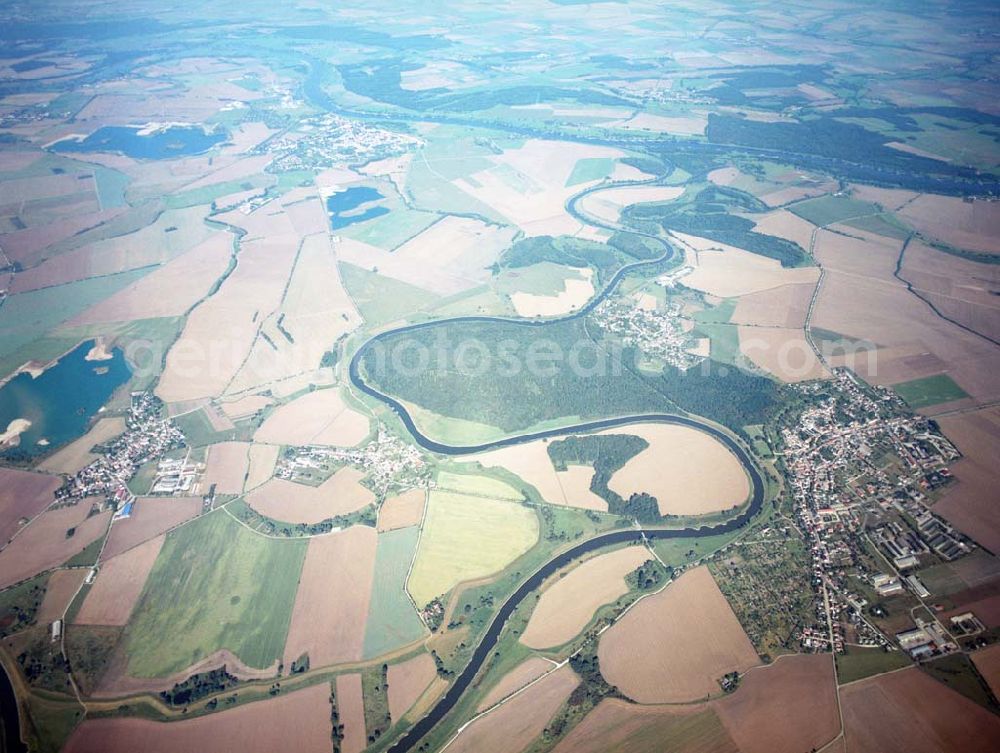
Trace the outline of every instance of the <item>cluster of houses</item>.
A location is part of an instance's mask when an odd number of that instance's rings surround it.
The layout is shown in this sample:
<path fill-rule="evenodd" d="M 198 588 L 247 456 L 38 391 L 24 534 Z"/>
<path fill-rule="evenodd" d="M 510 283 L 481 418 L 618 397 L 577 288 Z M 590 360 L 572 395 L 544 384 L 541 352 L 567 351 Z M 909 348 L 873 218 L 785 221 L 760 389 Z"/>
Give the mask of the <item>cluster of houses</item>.
<path fill-rule="evenodd" d="M 861 590 L 885 599 L 908 591 L 920 601 L 931 594 L 913 571 L 924 565 L 959 557 L 974 550 L 974 545 L 928 509 L 931 494 L 950 480 L 947 464 L 960 456 L 955 447 L 924 417 L 912 414 L 891 390 L 866 385 L 850 371 L 838 369 L 830 381 L 801 386 L 803 392 L 811 395 L 810 405 L 800 413 L 796 424 L 782 428 L 783 456 L 788 484 L 794 499 L 797 522 L 807 539 L 812 559 L 817 612 L 827 627 L 803 636 L 803 645 L 814 649 L 828 646 L 841 651 L 845 642 L 863 645 L 891 646 L 895 643 L 864 615 L 868 601 Z M 917 627 L 929 636 L 928 641 L 917 641 L 919 635 L 907 636 L 905 647 L 898 635 L 895 642 L 919 659 L 947 645 L 947 633 L 937 622 Z M 888 566 L 881 569 L 881 560 L 867 556 L 876 547 Z M 915 653 L 906 647 L 924 645 Z"/>
<path fill-rule="evenodd" d="M 276 172 L 322 168 L 349 163 L 366 162 L 404 153 L 422 145 L 422 140 L 412 135 L 383 129 L 358 120 L 353 120 L 331 113 L 316 117 L 304 119 L 296 130 L 268 142 L 260 148 L 273 156 L 272 169 Z"/>
<path fill-rule="evenodd" d="M 172 421 L 161 417 L 162 403 L 149 392 L 137 392 L 132 394 L 126 421 L 126 431 L 107 445 L 103 454 L 67 481 L 55 494 L 57 501 L 74 503 L 84 498 L 103 497 L 117 510 L 123 509 L 133 498 L 127 484 L 143 464 L 155 460 L 171 450 L 184 445 L 186 437 Z"/>
<path fill-rule="evenodd" d="M 594 318 L 601 328 L 608 333 L 620 337 L 625 347 L 635 347 L 646 357 L 658 360 L 683 370 L 697 364 L 704 359 L 694 353 L 698 343 L 685 328 L 690 329 L 690 321 L 682 318 L 682 304 L 671 299 L 661 306 L 652 295 L 646 294 L 637 300 L 632 297 L 616 297 L 605 300 L 594 310 Z"/>
<path fill-rule="evenodd" d="M 310 446 L 289 448 L 277 465 L 275 473 L 277 477 L 293 481 L 315 475 L 316 471 L 333 466 L 351 465 L 365 472 L 366 482 L 378 496 L 383 496 L 392 488 L 406 488 L 426 485 L 429 474 L 425 459 L 417 448 L 403 441 L 380 426 L 375 439 L 359 448 L 346 449 L 324 446 Z"/>

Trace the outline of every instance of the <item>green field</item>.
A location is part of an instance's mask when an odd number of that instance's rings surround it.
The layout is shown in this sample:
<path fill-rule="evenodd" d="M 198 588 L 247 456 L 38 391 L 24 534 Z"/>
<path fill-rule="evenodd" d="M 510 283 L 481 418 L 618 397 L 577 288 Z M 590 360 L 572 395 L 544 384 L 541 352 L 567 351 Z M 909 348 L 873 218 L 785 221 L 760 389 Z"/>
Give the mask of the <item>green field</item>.
<path fill-rule="evenodd" d="M 691 317 L 697 322 L 701 324 L 724 324 L 729 323 L 736 307 L 737 300 L 733 298 L 729 298 L 721 301 L 718 305 L 695 312 Z"/>
<path fill-rule="evenodd" d="M 739 331 L 735 325 L 723 324 L 711 324 L 699 323 L 693 333 L 710 338 L 710 356 L 712 360 L 725 364 L 738 365 L 738 357 L 740 356 Z"/>
<path fill-rule="evenodd" d="M 151 271 L 151 266 L 122 273 L 94 278 L 17 294 L 6 298 L 0 311 L 0 356 L 6 356 L 39 339 L 47 332 L 88 308 L 140 279 Z"/>
<path fill-rule="evenodd" d="M 912 233 L 890 214 L 879 214 L 877 215 L 870 215 L 848 220 L 845 224 L 852 227 L 879 235 L 899 240 L 904 240 Z"/>
<path fill-rule="evenodd" d="M 486 576 L 499 571 L 533 546 L 538 537 L 539 525 L 535 514 L 528 508 L 513 502 L 494 500 L 435 490 L 431 493 L 416 560 L 408 582 L 409 591 L 418 605 L 425 605 L 434 598 L 444 594 L 463 581 Z"/>
<path fill-rule="evenodd" d="M 361 268 L 349 263 L 341 262 L 339 267 L 344 285 L 354 301 L 366 323 L 371 327 L 398 320 L 421 309 L 430 307 L 439 299 L 436 295 L 426 290 Z"/>
<path fill-rule="evenodd" d="M 417 426 L 423 433 L 439 441 L 450 444 L 461 445 L 485 443 L 501 438 L 506 435 L 502 429 L 487 424 L 441 415 L 425 409 L 415 404 L 407 403 L 406 406 Z"/>
<path fill-rule="evenodd" d="M 406 578 L 419 536 L 419 529 L 415 526 L 378 534 L 373 588 L 367 620 L 363 651 L 363 658 L 368 659 L 388 652 L 418 639 L 425 633 L 425 628 L 406 593 Z"/>
<path fill-rule="evenodd" d="M 893 388 L 908 405 L 915 409 L 939 404 L 968 397 L 968 394 L 948 375 L 943 373 L 936 375 L 912 380 L 892 385 Z"/>
<path fill-rule="evenodd" d="M 223 647 L 230 650 L 249 666 L 264 669 L 282 656 L 307 542 L 271 540 L 251 533 L 221 509 L 196 520 L 169 535 L 148 578 L 126 633 L 129 674 L 138 677 L 161 677 L 180 671 Z"/>
<path fill-rule="evenodd" d="M 584 158 L 577 161 L 571 174 L 567 180 L 565 186 L 569 187 L 584 183 L 602 179 L 610 175 L 614 168 L 614 160 L 611 158 Z"/>
<path fill-rule="evenodd" d="M 787 208 L 795 214 L 818 226 L 824 226 L 867 215 L 875 215 L 880 214 L 878 207 L 871 203 L 840 196 L 823 196 L 791 205 Z"/>
<path fill-rule="evenodd" d="M 419 211 L 409 208 L 396 195 L 390 195 L 381 203 L 392 211 L 363 222 L 351 225 L 337 230 L 337 234 L 363 242 L 390 251 L 395 249 L 440 219 L 439 213 L 428 211 Z"/>
<path fill-rule="evenodd" d="M 844 684 L 911 665 L 909 658 L 901 650 L 886 652 L 879 648 L 864 648 L 856 646 L 850 646 L 847 653 L 835 655 L 838 680 L 840 684 Z"/>
<path fill-rule="evenodd" d="M 565 279 L 583 279 L 580 269 L 545 261 L 525 267 L 503 271 L 496 279 L 496 286 L 499 291 L 506 294 L 521 292 L 537 295 L 556 295 L 566 290 Z"/>

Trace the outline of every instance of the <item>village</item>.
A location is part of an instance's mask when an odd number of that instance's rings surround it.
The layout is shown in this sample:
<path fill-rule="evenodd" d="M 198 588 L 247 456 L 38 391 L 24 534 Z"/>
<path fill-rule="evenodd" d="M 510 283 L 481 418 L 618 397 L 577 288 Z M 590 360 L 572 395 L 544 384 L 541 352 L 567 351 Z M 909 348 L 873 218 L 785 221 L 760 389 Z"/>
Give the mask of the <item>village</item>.
<path fill-rule="evenodd" d="M 57 503 L 76 503 L 82 499 L 104 496 L 120 515 L 127 516 L 135 499 L 127 484 L 142 465 L 160 458 L 171 450 L 184 446 L 185 436 L 171 420 L 162 418 L 162 402 L 150 392 L 134 392 L 131 396 L 126 422 L 126 432 L 108 443 L 103 454 L 72 477 L 55 494 Z"/>
<path fill-rule="evenodd" d="M 936 492 L 951 479 L 947 465 L 961 455 L 927 418 L 912 413 L 889 388 L 867 386 L 848 370 L 838 369 L 830 382 L 806 384 L 799 389 L 811 400 L 794 425 L 782 428 L 783 460 L 794 504 L 795 520 L 806 539 L 811 556 L 815 609 L 820 626 L 804 630 L 800 638 L 803 649 L 844 651 L 847 645 L 878 647 L 893 651 L 897 645 L 915 659 L 932 658 L 958 649 L 952 637 L 923 601 L 931 595 L 915 573 L 919 568 L 964 556 L 976 546 L 930 510 Z M 875 623 L 885 612 L 875 601 L 907 592 L 927 618 L 913 617 L 913 627 L 890 636 Z"/>
<path fill-rule="evenodd" d="M 376 439 L 359 448 L 349 449 L 321 446 L 292 447 L 287 449 L 276 467 L 275 476 L 295 482 L 314 484 L 323 480 L 344 465 L 351 465 L 365 472 L 365 482 L 379 498 L 383 498 L 390 490 L 426 486 L 431 472 L 418 448 L 403 441 L 380 426 Z"/>
<path fill-rule="evenodd" d="M 638 301 L 630 297 L 608 298 L 594 310 L 594 316 L 599 326 L 609 333 L 620 337 L 626 347 L 635 347 L 647 358 L 658 360 L 682 370 L 697 364 L 704 359 L 693 352 L 698 343 L 685 328 L 691 322 L 681 317 L 683 304 L 671 299 L 660 307 L 651 295 L 641 295 Z"/>
<path fill-rule="evenodd" d="M 269 169 L 273 172 L 316 169 L 346 164 L 364 163 L 403 153 L 422 144 L 421 140 L 417 137 L 372 126 L 357 120 L 352 120 L 330 113 L 321 116 L 302 120 L 296 131 L 282 135 L 260 147 L 261 152 L 274 157 Z"/>

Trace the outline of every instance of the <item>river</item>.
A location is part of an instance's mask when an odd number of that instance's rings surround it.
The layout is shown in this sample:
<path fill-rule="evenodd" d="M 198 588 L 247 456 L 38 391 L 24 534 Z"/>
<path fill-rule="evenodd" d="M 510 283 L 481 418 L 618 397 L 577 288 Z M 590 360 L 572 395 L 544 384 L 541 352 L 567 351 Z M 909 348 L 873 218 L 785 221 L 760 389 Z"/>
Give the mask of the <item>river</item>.
<path fill-rule="evenodd" d="M 451 445 L 432 439 L 418 428 L 408 410 L 400 401 L 370 385 L 361 372 L 361 362 L 366 351 L 381 341 L 408 332 L 456 322 L 496 322 L 538 328 L 584 316 L 608 296 L 619 282 L 632 270 L 673 260 L 678 252 L 670 243 L 660 237 L 628 230 L 660 242 L 665 248 L 665 253 L 655 259 L 631 263 L 620 268 L 599 293 L 580 309 L 563 317 L 543 320 L 484 316 L 466 316 L 418 323 L 397 328 L 375 335 L 358 348 L 349 363 L 349 378 L 355 387 L 393 410 L 417 443 L 426 450 L 448 456 L 466 455 L 576 432 L 586 432 L 638 423 L 663 423 L 687 426 L 707 433 L 722 443 L 738 459 L 750 478 L 752 490 L 750 504 L 739 516 L 713 526 L 672 529 L 648 527 L 614 531 L 586 540 L 555 556 L 532 573 L 502 604 L 477 645 L 468 663 L 436 704 L 389 749 L 393 753 L 404 753 L 411 750 L 455 707 L 490 655 L 497 643 L 507 620 L 525 597 L 539 587 L 546 578 L 581 555 L 607 546 L 628 542 L 639 542 L 643 539 L 698 538 L 735 531 L 751 520 L 761 509 L 765 494 L 765 484 L 760 472 L 743 446 L 722 430 L 691 417 L 660 413 L 623 416 L 580 422 L 562 427 L 522 434 L 476 445 Z M 575 203 L 586 194 L 623 185 L 649 185 L 649 180 L 623 183 L 607 183 L 579 192 L 567 202 L 567 209 L 582 221 L 613 230 L 623 229 L 601 223 L 579 212 Z"/>

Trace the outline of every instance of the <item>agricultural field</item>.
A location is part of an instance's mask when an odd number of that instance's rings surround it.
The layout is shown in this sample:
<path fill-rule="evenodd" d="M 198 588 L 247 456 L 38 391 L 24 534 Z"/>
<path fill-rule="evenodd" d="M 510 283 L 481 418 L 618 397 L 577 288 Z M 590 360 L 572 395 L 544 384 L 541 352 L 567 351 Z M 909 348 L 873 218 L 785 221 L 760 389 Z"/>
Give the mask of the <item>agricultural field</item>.
<path fill-rule="evenodd" d="M 390 717 L 397 724 L 426 690 L 437 676 L 434 663 L 430 654 L 422 653 L 408 660 L 390 665 L 387 672 L 388 700 Z"/>
<path fill-rule="evenodd" d="M 427 496 L 427 492 L 422 489 L 416 488 L 385 499 L 379 509 L 378 527 L 379 533 L 418 525 L 422 519 Z"/>
<path fill-rule="evenodd" d="M 331 731 L 328 685 L 318 685 L 272 699 L 242 705 L 215 715 L 176 722 L 164 723 L 134 718 L 105 718 L 89 720 L 76 729 L 65 749 L 71 753 L 126 753 L 137 750 L 163 753 L 212 745 L 224 749 L 260 753 L 281 749 L 293 738 L 297 749 L 306 753 L 329 753 Z"/>
<path fill-rule="evenodd" d="M 98 576 L 88 591 L 81 607 L 74 617 L 74 624 L 121 626 L 126 625 L 164 543 L 164 536 L 158 536 L 123 553 L 105 560 L 101 565 Z"/>
<path fill-rule="evenodd" d="M 685 573 L 665 589 L 636 603 L 600 640 L 598 655 L 602 674 L 628 697 L 641 703 L 686 702 L 721 694 L 720 680 L 727 672 L 743 672 L 760 662 L 757 654 L 707 568 L 699 567 Z"/>
<path fill-rule="evenodd" d="M 86 549 L 105 534 L 111 518 L 110 511 L 93 514 L 93 508 L 84 501 L 76 505 L 49 509 L 33 519 L 29 525 L 21 529 L 13 540 L 0 553 L 0 586 L 5 587 L 44 571 L 60 565 Z"/>
<path fill-rule="evenodd" d="M 520 640 L 527 646 L 542 649 L 560 645 L 572 639 L 585 627 L 599 607 L 614 601 L 629 590 L 624 578 L 652 556 L 645 547 L 631 546 L 608 554 L 600 555 L 579 565 L 543 591 Z"/>
<path fill-rule="evenodd" d="M 374 577 L 364 637 L 363 656 L 367 658 L 375 657 L 419 639 L 425 634 L 425 628 L 407 591 L 407 577 L 414 559 L 420 532 L 417 526 L 413 526 L 379 533 L 374 564 Z"/>
<path fill-rule="evenodd" d="M 56 476 L 4 468 L 0 468 L 0 539 L 5 543 L 11 539 L 24 523 L 32 519 L 50 505 L 53 499 L 53 493 L 61 484 L 60 479 Z"/>
<path fill-rule="evenodd" d="M 900 396 L 913 408 L 918 409 L 967 398 L 968 394 L 957 385 L 951 377 L 946 374 L 940 374 L 931 376 L 920 378 L 894 384 L 893 387 Z"/>
<path fill-rule="evenodd" d="M 539 523 L 533 511 L 515 502 L 477 497 L 454 492 L 432 491 L 422 527 L 415 561 L 406 586 L 415 603 L 422 606 L 464 581 L 491 575 L 498 572 L 534 545 L 538 537 Z"/>
<path fill-rule="evenodd" d="M 318 486 L 309 486 L 279 478 L 273 478 L 251 491 L 247 496 L 247 503 L 260 514 L 288 523 L 315 524 L 334 517 L 347 514 L 364 508 L 375 500 L 375 495 L 360 483 L 363 473 L 352 467 L 343 467 Z"/>
<path fill-rule="evenodd" d="M 743 504 L 749 494 L 749 482 L 737 459 L 717 440 L 705 433 L 686 427 L 650 424 L 638 424 L 625 429 L 629 434 L 640 437 L 648 443 L 648 447 L 631 459 L 608 480 L 608 487 L 625 499 L 634 493 L 647 492 L 656 498 L 661 515 L 697 515 L 725 510 Z M 620 429 L 604 431 L 602 435 L 616 435 L 624 432 Z"/>
<path fill-rule="evenodd" d="M 250 667 L 264 668 L 276 663 L 282 656 L 307 547 L 303 541 L 268 540 L 245 529 L 221 509 L 187 525 L 168 535 L 151 571 L 128 626 L 125 639 L 129 674 L 138 677 L 159 677 L 179 671 L 222 649 L 229 649 Z M 165 629 L 175 634 L 175 639 L 167 643 L 156 639 Z M 176 631 L 172 626 L 184 625 L 184 630 Z"/>
<path fill-rule="evenodd" d="M 269 414 L 254 436 L 255 442 L 282 445 L 329 445 L 343 447 L 351 447 L 357 445 L 367 437 L 370 431 L 368 418 L 346 405 L 336 389 L 314 390 L 279 407 Z"/>
<path fill-rule="evenodd" d="M 205 5 L 66 1 L 7 4 L 0 12 L 0 640 L 25 748 L 39 753 L 146 750 L 509 753 L 765 753 L 990 750 L 996 747 L 1000 614 L 1000 467 L 1000 119 L 995 8 L 987 3 L 763 3 L 524 2 L 407 5 L 371 2 Z M 959 650 L 935 640 L 917 662 L 896 637 L 919 621 L 938 622 Z"/>
<path fill-rule="evenodd" d="M 362 658 L 367 616 L 372 597 L 377 535 L 371 527 L 354 526 L 343 531 L 310 539 L 299 579 L 282 661 L 287 667 L 304 655 L 308 655 L 310 667 L 355 661 Z"/>
<path fill-rule="evenodd" d="M 552 670 L 554 666 L 552 661 L 534 656 L 523 661 L 503 676 L 489 691 L 477 707 L 477 711 L 482 711 L 492 706 L 525 687 L 533 681 Z"/>
<path fill-rule="evenodd" d="M 861 681 L 841 690 L 844 717 L 845 737 L 849 749 L 863 752 L 916 750 L 940 753 L 958 748 L 969 751 L 988 751 L 993 749 L 996 738 L 1000 731 L 1000 723 L 994 715 L 916 669 L 912 668 Z"/>
<path fill-rule="evenodd" d="M 540 679 L 508 702 L 493 709 L 467 727 L 456 739 L 452 747 L 465 753 L 472 753 L 487 748 L 498 753 L 517 753 L 541 733 L 545 726 L 578 685 L 579 679 L 569 666 L 564 666 Z"/>

